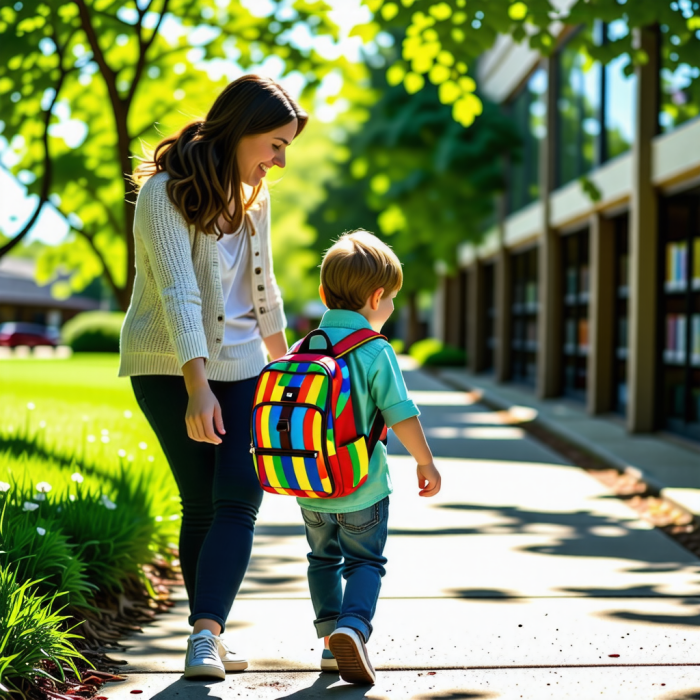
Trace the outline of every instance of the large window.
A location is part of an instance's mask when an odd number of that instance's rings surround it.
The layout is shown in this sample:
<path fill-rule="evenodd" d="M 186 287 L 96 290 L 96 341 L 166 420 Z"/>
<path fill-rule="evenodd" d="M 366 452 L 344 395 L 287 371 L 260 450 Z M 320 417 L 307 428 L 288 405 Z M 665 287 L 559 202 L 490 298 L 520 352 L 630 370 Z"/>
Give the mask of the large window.
<path fill-rule="evenodd" d="M 522 148 L 519 156 L 513 156 L 509 164 L 508 210 L 513 213 L 539 197 L 539 156 L 540 142 L 546 135 L 546 105 L 545 98 L 547 86 L 547 72 L 539 68 L 530 78 L 509 106 L 509 114 L 516 124 L 522 139 Z"/>
<path fill-rule="evenodd" d="M 621 55 L 609 62 L 605 67 L 603 78 L 603 120 L 605 137 L 602 145 L 601 161 L 616 157 L 630 149 L 634 138 L 634 129 L 636 90 L 636 76 L 624 74 L 631 62 L 629 55 Z M 624 39 L 629 35 L 629 29 L 625 21 L 618 20 L 605 26 L 605 42 L 612 42 Z"/>
<path fill-rule="evenodd" d="M 561 186 L 584 175 L 596 166 L 627 151 L 631 146 L 634 130 L 635 76 L 624 74 L 630 60 L 626 54 L 618 57 L 604 66 L 592 60 L 582 48 L 582 41 L 594 35 L 583 29 L 571 38 L 556 56 L 557 86 L 556 183 Z M 626 22 L 620 20 L 607 24 L 599 24 L 594 34 L 596 43 L 606 43 L 624 39 L 629 32 Z"/>
<path fill-rule="evenodd" d="M 659 422 L 661 426 L 700 440 L 700 190 L 690 193 L 662 200 L 659 262 L 661 274 L 659 328 L 658 336 L 663 345 L 660 353 L 661 367 L 661 395 Z"/>
<path fill-rule="evenodd" d="M 661 25 L 660 44 L 660 101 L 659 124 L 662 131 L 667 132 L 696 117 L 700 112 L 700 69 L 696 66 L 692 66 L 684 62 L 678 52 L 679 38 L 672 35 L 667 25 Z M 696 53 L 699 39 L 696 34 L 682 50 L 686 51 L 691 50 Z"/>
<path fill-rule="evenodd" d="M 557 143 L 556 155 L 557 163 L 557 184 L 563 185 L 577 178 L 592 169 L 597 162 L 598 140 L 600 133 L 600 103 L 602 84 L 600 63 L 588 64 L 587 58 L 580 47 L 581 33 L 572 39 L 558 54 L 557 69 Z"/>
<path fill-rule="evenodd" d="M 587 388 L 587 370 L 589 347 L 589 326 L 588 315 L 589 293 L 589 235 L 587 230 L 566 236 L 562 241 L 563 253 L 562 273 L 564 277 L 563 320 L 564 340 L 563 349 L 563 382 L 564 394 L 573 398 L 585 400 Z"/>
<path fill-rule="evenodd" d="M 512 289 L 511 310 L 512 326 L 511 357 L 512 379 L 534 386 L 536 379 L 538 294 L 537 290 L 538 274 L 538 248 L 534 247 L 526 251 L 512 254 Z"/>

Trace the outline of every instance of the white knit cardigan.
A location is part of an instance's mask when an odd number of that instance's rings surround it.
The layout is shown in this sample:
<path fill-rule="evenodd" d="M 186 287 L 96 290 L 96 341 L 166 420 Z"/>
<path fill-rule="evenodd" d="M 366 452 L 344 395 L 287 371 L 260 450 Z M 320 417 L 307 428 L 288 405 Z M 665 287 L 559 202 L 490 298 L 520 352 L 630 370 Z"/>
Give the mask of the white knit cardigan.
<path fill-rule="evenodd" d="M 163 172 L 150 177 L 140 190 L 136 205 L 134 227 L 136 274 L 131 302 L 121 331 L 119 376 L 152 374 L 163 375 L 182 375 L 181 367 L 192 358 L 204 357 L 207 377 L 211 380 L 236 381 L 256 376 L 267 362 L 262 341 L 258 338 L 243 344 L 222 349 L 225 323 L 225 308 L 219 268 L 219 255 L 215 236 L 195 232 L 194 226 L 189 226 L 168 197 L 166 190 L 168 174 Z M 274 276 L 270 242 L 270 214 L 269 195 L 266 189 L 259 194 L 259 201 L 248 211 L 242 235 L 250 235 L 252 294 L 258 323 L 263 339 L 283 330 L 286 324 L 281 295 Z"/>

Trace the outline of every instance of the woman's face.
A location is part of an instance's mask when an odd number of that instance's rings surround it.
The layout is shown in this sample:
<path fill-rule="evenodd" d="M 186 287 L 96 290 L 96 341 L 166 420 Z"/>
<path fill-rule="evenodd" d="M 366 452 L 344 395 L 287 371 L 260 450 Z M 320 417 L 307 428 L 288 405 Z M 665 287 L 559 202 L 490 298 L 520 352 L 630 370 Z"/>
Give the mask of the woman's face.
<path fill-rule="evenodd" d="M 297 131 L 297 120 L 295 117 L 291 122 L 272 131 L 266 133 L 248 136 L 244 136 L 239 143 L 237 151 L 237 161 L 240 175 L 242 182 L 252 187 L 256 187 L 271 167 L 276 166 L 284 169 L 286 162 L 286 148 L 292 143 Z"/>

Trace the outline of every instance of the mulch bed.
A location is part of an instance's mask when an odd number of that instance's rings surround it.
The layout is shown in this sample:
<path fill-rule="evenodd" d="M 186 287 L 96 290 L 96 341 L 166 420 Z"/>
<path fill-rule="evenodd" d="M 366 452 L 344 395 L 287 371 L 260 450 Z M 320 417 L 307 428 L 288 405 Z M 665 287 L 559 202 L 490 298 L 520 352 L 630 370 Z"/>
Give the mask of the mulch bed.
<path fill-rule="evenodd" d="M 79 661 L 76 665 L 80 673 L 80 680 L 70 668 L 64 666 L 65 682 L 59 682 L 43 677 L 38 679 L 32 687 L 23 689 L 27 700 L 75 700 L 79 698 L 106 699 L 100 693 L 100 688 L 106 683 L 126 680 L 125 676 L 119 674 L 119 666 L 128 662 L 111 658 L 108 654 L 124 650 L 118 641 L 127 634 L 141 630 L 141 625 L 151 622 L 158 613 L 165 612 L 175 604 L 170 600 L 170 587 L 183 583 L 178 570 L 171 567 L 165 559 L 158 559 L 142 568 L 147 584 L 139 579 L 130 579 L 118 596 L 99 595 L 95 600 L 96 611 L 80 611 L 81 615 L 69 620 L 70 625 L 80 623 L 75 631 L 85 639 L 74 640 L 76 648 L 93 666 Z M 60 671 L 53 662 L 47 662 L 45 668 L 55 678 L 60 678 Z"/>

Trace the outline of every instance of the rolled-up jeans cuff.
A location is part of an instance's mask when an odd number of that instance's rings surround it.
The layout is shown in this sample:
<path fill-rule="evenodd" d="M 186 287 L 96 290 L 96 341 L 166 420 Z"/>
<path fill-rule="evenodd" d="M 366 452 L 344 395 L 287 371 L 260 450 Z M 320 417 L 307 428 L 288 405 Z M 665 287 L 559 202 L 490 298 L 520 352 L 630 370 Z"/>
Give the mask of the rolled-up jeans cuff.
<path fill-rule="evenodd" d="M 336 620 L 337 622 L 337 616 L 324 618 L 315 620 L 314 623 L 317 633 L 319 639 L 330 635 L 337 627 Z"/>
<path fill-rule="evenodd" d="M 218 616 L 214 614 L 210 613 L 199 613 L 195 614 L 191 614 L 188 619 L 189 626 L 194 626 L 195 621 L 202 619 L 208 619 L 218 623 L 221 627 L 221 633 L 225 632 L 225 621 Z"/>
<path fill-rule="evenodd" d="M 371 623 L 363 617 L 350 613 L 339 616 L 336 622 L 336 628 L 345 627 L 349 627 L 359 632 L 363 636 L 365 643 L 368 642 L 373 630 Z"/>

